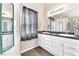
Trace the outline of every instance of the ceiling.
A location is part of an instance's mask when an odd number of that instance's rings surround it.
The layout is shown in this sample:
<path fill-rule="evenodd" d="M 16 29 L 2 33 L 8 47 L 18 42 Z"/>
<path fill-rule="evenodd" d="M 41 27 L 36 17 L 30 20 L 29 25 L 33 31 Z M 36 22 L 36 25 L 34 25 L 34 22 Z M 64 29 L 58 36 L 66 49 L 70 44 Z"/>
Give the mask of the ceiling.
<path fill-rule="evenodd" d="M 71 9 L 73 10 L 69 10 L 65 12 L 61 13 L 61 15 L 69 17 L 74 17 L 79 16 L 79 9 Z"/>

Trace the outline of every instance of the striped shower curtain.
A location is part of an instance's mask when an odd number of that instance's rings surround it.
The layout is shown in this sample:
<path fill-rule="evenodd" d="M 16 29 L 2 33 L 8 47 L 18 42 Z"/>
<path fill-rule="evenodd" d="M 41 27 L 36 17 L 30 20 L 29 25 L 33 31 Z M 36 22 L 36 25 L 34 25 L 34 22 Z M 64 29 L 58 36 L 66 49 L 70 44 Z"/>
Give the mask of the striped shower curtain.
<path fill-rule="evenodd" d="M 38 18 L 37 20 L 38 15 L 37 17 L 37 12 L 34 11 L 25 7 L 24 6 L 23 11 L 22 21 L 21 28 L 21 39 L 22 41 L 29 40 L 33 38 L 37 38 L 37 22 Z"/>

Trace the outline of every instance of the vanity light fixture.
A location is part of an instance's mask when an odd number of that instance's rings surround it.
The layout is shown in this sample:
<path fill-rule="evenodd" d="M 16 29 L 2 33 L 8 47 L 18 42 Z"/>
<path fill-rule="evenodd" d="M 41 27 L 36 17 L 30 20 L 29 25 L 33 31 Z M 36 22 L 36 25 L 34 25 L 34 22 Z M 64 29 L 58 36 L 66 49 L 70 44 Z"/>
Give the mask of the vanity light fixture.
<path fill-rule="evenodd" d="M 61 6 L 61 7 L 55 9 L 48 12 L 48 17 L 50 17 L 54 15 L 58 14 L 64 11 L 65 11 L 65 6 Z"/>
<path fill-rule="evenodd" d="M 64 8 L 63 6 L 62 8 L 60 8 L 54 11 L 50 12 L 50 14 L 62 11 Z"/>

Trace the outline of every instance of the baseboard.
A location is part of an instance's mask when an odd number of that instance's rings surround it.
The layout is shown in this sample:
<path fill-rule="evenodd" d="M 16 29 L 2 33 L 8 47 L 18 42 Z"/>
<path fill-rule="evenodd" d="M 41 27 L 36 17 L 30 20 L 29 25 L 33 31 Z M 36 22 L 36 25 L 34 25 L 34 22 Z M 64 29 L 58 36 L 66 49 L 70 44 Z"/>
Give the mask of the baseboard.
<path fill-rule="evenodd" d="M 36 46 L 34 46 L 28 49 L 22 51 L 19 53 L 23 53 L 32 49 L 36 47 L 38 47 L 38 45 Z"/>

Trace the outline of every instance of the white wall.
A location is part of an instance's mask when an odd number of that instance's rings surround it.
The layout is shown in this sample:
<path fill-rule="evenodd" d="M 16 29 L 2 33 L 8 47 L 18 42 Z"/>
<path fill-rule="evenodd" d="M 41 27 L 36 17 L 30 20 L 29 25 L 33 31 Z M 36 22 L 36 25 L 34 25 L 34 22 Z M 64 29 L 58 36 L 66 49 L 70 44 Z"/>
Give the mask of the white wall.
<path fill-rule="evenodd" d="M 44 23 L 45 23 L 44 20 L 45 22 L 44 15 L 44 5 L 41 3 L 36 4 L 38 3 L 26 3 L 24 4 L 20 4 L 22 5 L 32 9 L 38 12 L 38 31 L 41 31 L 45 30 Z M 35 47 L 38 46 L 38 39 L 31 39 L 33 40 L 22 41 L 20 47 L 20 49 L 21 53 Z M 21 8 L 21 7 L 20 6 L 20 8 Z"/>
<path fill-rule="evenodd" d="M 19 5 L 18 4 L 14 4 L 14 46 L 10 49 L 2 54 L 1 55 L 11 56 L 15 56 L 20 55 L 20 53 L 19 48 L 20 50 L 19 45 L 20 40 L 19 33 L 19 24 L 18 26 L 19 18 L 19 13 L 18 9 Z"/>

